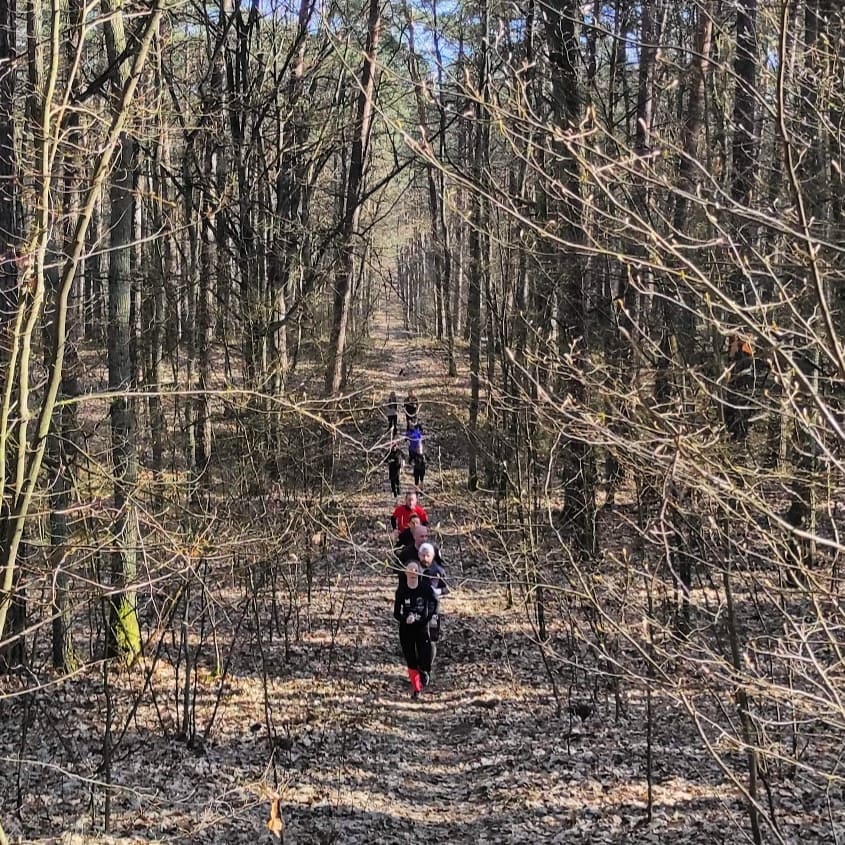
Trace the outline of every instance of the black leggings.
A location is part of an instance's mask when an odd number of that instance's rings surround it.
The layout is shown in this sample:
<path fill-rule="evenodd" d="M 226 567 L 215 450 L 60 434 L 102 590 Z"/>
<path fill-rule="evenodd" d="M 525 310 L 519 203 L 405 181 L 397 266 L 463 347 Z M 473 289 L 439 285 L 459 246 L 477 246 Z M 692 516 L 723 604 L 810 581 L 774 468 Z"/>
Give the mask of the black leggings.
<path fill-rule="evenodd" d="M 413 471 L 415 484 L 420 486 L 423 482 L 425 477 L 426 468 L 425 459 L 419 458 L 414 462 Z"/>
<path fill-rule="evenodd" d="M 398 419 L 397 415 L 387 415 L 388 426 L 388 430 L 391 434 L 391 436 L 395 438 L 398 432 Z"/>
<path fill-rule="evenodd" d="M 398 469 L 395 472 L 391 470 L 389 474 L 392 495 L 398 496 L 400 492 L 401 484 L 400 477 Z"/>
<path fill-rule="evenodd" d="M 401 648 L 408 668 L 427 672 L 431 672 L 432 656 L 431 643 L 429 637 L 428 624 L 408 624 L 400 623 L 399 632 Z"/>

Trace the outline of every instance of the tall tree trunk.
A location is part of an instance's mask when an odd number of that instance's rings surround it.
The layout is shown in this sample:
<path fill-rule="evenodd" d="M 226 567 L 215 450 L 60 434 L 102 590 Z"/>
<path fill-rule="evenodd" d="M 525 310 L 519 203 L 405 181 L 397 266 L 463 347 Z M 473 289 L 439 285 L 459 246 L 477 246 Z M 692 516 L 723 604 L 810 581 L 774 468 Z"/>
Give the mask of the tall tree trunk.
<path fill-rule="evenodd" d="M 163 470 L 166 427 L 166 420 L 160 392 L 164 354 L 164 336 L 167 319 L 166 288 L 169 280 L 176 277 L 175 258 L 175 247 L 166 209 L 171 203 L 168 173 L 170 166 L 170 148 L 162 113 L 162 104 L 159 103 L 159 134 L 150 164 L 151 172 L 150 179 L 154 196 L 153 207 L 153 227 L 160 235 L 151 246 L 150 273 L 151 284 L 145 302 L 143 333 L 145 344 L 144 382 L 149 394 L 148 406 L 151 434 L 152 470 L 157 474 Z M 163 44 L 159 33 L 156 77 L 158 90 L 162 91 L 164 85 L 161 69 Z"/>
<path fill-rule="evenodd" d="M 367 150 L 372 122 L 376 72 L 376 55 L 381 33 L 381 5 L 379 0 L 369 0 L 368 24 L 365 51 L 359 83 L 355 126 L 346 184 L 345 198 L 340 237 L 340 264 L 335 276 L 331 333 L 330 338 L 325 388 L 327 396 L 334 396 L 339 392 L 344 370 L 344 358 L 350 309 L 351 286 L 354 268 L 354 240 L 358 227 Z"/>
<path fill-rule="evenodd" d="M 54 495 L 50 510 L 50 530 L 52 549 L 54 600 L 52 628 L 52 653 L 54 667 L 64 670 L 73 670 L 78 660 L 74 647 L 71 628 L 72 613 L 70 583 L 65 557 L 69 530 L 66 512 L 70 504 L 73 487 L 73 473 L 71 468 L 75 460 L 79 425 L 76 403 L 69 403 L 55 411 L 50 443 L 48 447 L 49 463 L 55 473 L 51 488 Z M 79 114 L 74 110 L 66 115 L 67 140 L 63 158 L 62 210 L 65 223 L 62 254 L 69 255 L 72 249 L 73 233 L 71 222 L 78 212 L 76 198 L 81 170 L 78 150 L 82 150 L 82 131 Z M 61 393 L 64 398 L 79 395 L 83 389 L 80 383 L 81 369 L 77 346 L 79 332 L 78 311 L 71 302 L 68 308 L 66 362 L 62 378 Z M 83 4 L 78 0 L 71 0 L 68 10 L 68 35 L 64 44 L 66 66 L 71 69 L 82 40 Z M 52 320 L 59 306 L 58 268 L 53 268 L 50 275 L 52 291 Z M 74 79 L 66 81 L 75 89 L 79 87 Z"/>
<path fill-rule="evenodd" d="M 1 354 L 8 354 L 6 328 L 17 306 L 18 274 L 17 264 L 14 259 L 21 239 L 15 136 L 15 83 L 17 50 L 16 45 L 16 0 L 0 0 L 0 328 L 3 332 Z"/>
<path fill-rule="evenodd" d="M 106 651 L 109 656 L 120 656 L 130 660 L 140 653 L 141 646 L 135 587 L 138 537 L 133 497 L 138 479 L 135 400 L 130 395 L 135 383 L 131 357 L 132 335 L 131 312 L 132 288 L 132 241 L 134 222 L 134 196 L 138 154 L 135 139 L 125 130 L 118 141 L 110 191 L 108 285 L 108 373 L 109 389 L 114 395 L 110 410 L 111 432 L 111 454 L 114 477 L 114 516 L 113 529 L 114 544 L 111 554 L 110 617 Z M 116 98 L 126 82 L 126 68 L 117 60 L 127 48 L 122 7 L 119 3 L 107 7 L 111 14 L 105 31 L 109 61 L 120 68 Z"/>
<path fill-rule="evenodd" d="M 25 613 L 22 596 L 16 593 L 17 579 L 11 508 L 7 502 L 13 486 L 17 461 L 17 444 L 11 417 L 13 400 L 15 359 L 18 345 L 15 316 L 18 304 L 18 276 L 17 253 L 21 237 L 18 188 L 19 182 L 16 149 L 15 116 L 16 34 L 16 5 L 14 0 L 0 0 L 0 369 L 0 385 L 3 401 L 0 423 L 0 482 L 2 493 L 0 500 L 0 555 L 4 564 L 0 581 L 0 641 L 3 637 L 7 618 L 12 633 L 20 633 L 25 626 Z M 0 667 L 7 667 L 19 661 L 21 644 L 21 640 L 0 650 Z"/>
<path fill-rule="evenodd" d="M 757 44 L 756 33 L 756 0 L 745 0 L 737 5 L 736 26 L 736 53 L 734 61 L 735 89 L 733 117 L 732 165 L 730 183 L 730 195 L 734 204 L 733 213 L 735 217 L 733 255 L 734 267 L 729 284 L 729 293 L 738 312 L 725 315 L 728 321 L 736 321 L 740 310 L 759 303 L 751 285 L 748 264 L 751 254 L 751 236 L 753 226 L 748 207 L 752 198 L 756 164 L 755 133 Z M 750 432 L 750 395 L 754 382 L 754 364 L 749 355 L 732 355 L 729 360 L 730 374 L 724 397 L 724 418 L 730 436 L 736 441 L 745 440 Z M 737 338 L 740 350 L 750 349 Z"/>
<path fill-rule="evenodd" d="M 405 1 L 405 12 L 408 28 L 411 79 L 414 85 L 421 148 L 426 161 L 426 177 L 435 297 L 435 318 L 437 339 L 442 339 L 446 334 L 450 376 L 456 374 L 453 345 L 453 329 L 451 325 L 451 306 L 449 302 L 449 280 L 447 276 L 451 273 L 451 261 L 448 253 L 447 232 L 442 204 L 445 200 L 442 170 L 436 167 L 434 152 L 428 136 L 424 81 L 414 43 L 414 27 L 411 6 Z M 440 144 L 444 144 L 445 124 L 445 110 L 442 104 L 442 75 L 439 85 L 438 98 L 441 135 Z M 439 37 L 435 34 L 435 48 L 439 51 Z M 442 73 L 438 62 L 438 74 Z"/>
<path fill-rule="evenodd" d="M 111 553 L 111 595 L 110 624 L 107 652 L 109 656 L 121 656 L 130 659 L 140 652 L 140 631 L 137 614 L 135 585 L 138 537 L 133 497 L 138 478 L 136 443 L 135 401 L 130 394 L 134 384 L 130 353 L 131 322 L 130 317 L 132 268 L 131 264 L 133 219 L 134 178 L 137 161 L 136 142 L 128 133 L 124 132 L 119 142 L 110 192 L 110 246 L 108 280 L 109 302 L 108 339 L 108 367 L 109 389 L 115 394 L 111 404 L 111 451 L 114 476 L 114 547 Z"/>
<path fill-rule="evenodd" d="M 307 223 L 309 196 L 306 186 L 307 164 L 305 149 L 309 128 L 307 105 L 303 100 L 306 67 L 305 58 L 306 35 L 314 13 L 314 0 L 299 0 L 297 39 L 287 92 L 287 107 L 290 125 L 283 128 L 280 103 L 277 115 L 279 137 L 284 139 L 276 188 L 276 214 L 279 222 L 275 239 L 274 255 L 277 295 L 276 307 L 280 323 L 276 345 L 279 357 L 280 385 L 284 390 L 289 367 L 289 345 L 287 329 L 288 310 L 297 282 L 310 267 L 307 257 L 309 253 Z"/>
<path fill-rule="evenodd" d="M 704 126 L 704 110 L 707 76 L 712 39 L 713 25 L 709 0 L 705 0 L 694 11 L 697 17 L 694 46 L 688 70 L 688 101 L 681 136 L 681 149 L 672 218 L 672 236 L 684 243 L 691 226 L 688 216 L 689 198 L 695 191 L 700 140 Z M 689 311 L 680 305 L 687 299 L 680 284 L 676 281 L 661 299 L 663 336 L 658 346 L 657 366 L 654 393 L 660 403 L 667 401 L 672 393 L 671 370 L 673 361 L 680 352 L 693 346 L 693 319 Z"/>
<path fill-rule="evenodd" d="M 487 269 L 483 244 L 483 233 L 487 217 L 487 200 L 483 186 L 487 177 L 488 131 L 487 99 L 489 84 L 489 58 L 488 54 L 489 10 L 486 0 L 482 0 L 480 11 L 482 37 L 478 57 L 477 74 L 478 78 L 477 93 L 474 107 L 473 148 L 471 170 L 474 188 L 471 198 L 471 223 L 468 241 L 468 282 L 467 323 L 469 334 L 470 382 L 468 487 L 469 491 L 477 490 L 480 443 L 479 421 L 480 399 L 481 334 L 482 328 L 481 294 Z"/>
<path fill-rule="evenodd" d="M 453 264 L 452 247 L 446 213 L 447 190 L 445 174 L 442 168 L 438 172 L 438 217 L 437 224 L 443 252 L 443 316 L 446 339 L 448 375 L 453 378 L 458 374 L 454 348 L 455 334 L 454 308 L 452 298 Z M 439 150 L 441 162 L 447 157 L 447 115 L 443 75 L 443 62 L 437 13 L 437 0 L 433 0 L 432 5 L 433 17 L 433 41 L 437 71 L 437 98 L 439 118 Z"/>
<path fill-rule="evenodd" d="M 545 22 L 552 76 L 552 108 L 555 123 L 564 139 L 552 143 L 553 168 L 563 195 L 554 198 L 552 212 L 553 220 L 563 220 L 559 230 L 566 246 L 554 283 L 557 302 L 558 359 L 562 364 L 569 356 L 574 360 L 567 367 L 560 387 L 573 402 L 576 410 L 587 410 L 587 390 L 583 375 L 587 368 L 582 363 L 587 334 L 585 285 L 583 261 L 577 250 L 584 240 L 580 171 L 575 153 L 566 137 L 578 130 L 579 97 L 576 64 L 579 48 L 575 25 L 580 15 L 578 0 L 557 0 L 545 8 Z M 592 557 L 596 552 L 595 509 L 595 458 L 589 442 L 571 436 L 566 443 L 562 468 L 564 494 L 563 521 L 571 527 L 576 545 L 583 554 Z"/>
<path fill-rule="evenodd" d="M 827 0 L 806 0 L 804 24 L 804 66 L 802 72 L 799 127 L 793 138 L 786 136 L 786 162 L 803 237 L 800 245 L 809 276 L 799 307 L 802 315 L 799 331 L 802 335 L 814 314 L 827 312 L 827 292 L 821 275 L 820 262 L 822 239 L 827 239 L 828 210 L 824 206 L 830 188 L 824 184 L 826 169 L 822 163 L 822 141 L 818 115 L 818 83 L 821 55 L 822 28 L 831 14 Z M 785 519 L 796 531 L 790 540 L 793 562 L 803 576 L 805 568 L 814 565 L 816 554 L 816 482 L 820 434 L 819 417 L 819 352 L 824 336 L 820 328 L 811 338 L 809 353 L 793 363 L 803 374 L 795 395 L 795 419 L 792 448 L 793 475 L 790 506 Z M 840 342 L 834 329 L 828 339 L 833 351 Z"/>
<path fill-rule="evenodd" d="M 731 282 L 731 295 L 739 306 L 754 305 L 754 298 L 748 282 L 748 270 L 745 264 L 749 254 L 751 222 L 747 218 L 746 210 L 751 199 L 755 179 L 756 161 L 755 129 L 757 92 L 756 88 L 757 48 L 756 22 L 757 0 L 743 0 L 737 4 L 736 21 L 736 52 L 734 60 L 735 87 L 733 117 L 732 166 L 730 192 L 738 225 L 734 226 L 739 256 Z"/>
<path fill-rule="evenodd" d="M 202 137 L 203 172 L 200 215 L 198 219 L 200 247 L 199 261 L 200 271 L 198 282 L 194 341 L 197 363 L 196 394 L 194 398 L 194 411 L 193 466 L 197 484 L 208 482 L 207 470 L 212 454 L 212 428 L 210 416 L 210 393 L 212 386 L 211 346 L 214 329 L 214 283 L 219 277 L 217 262 L 222 259 L 217 250 L 217 227 L 221 225 L 216 212 L 219 199 L 216 192 L 218 165 L 217 157 L 221 154 L 219 134 L 222 130 L 223 101 L 220 94 L 224 85 L 224 72 L 221 51 L 216 49 L 212 62 L 209 90 L 203 106 L 204 118 Z"/>

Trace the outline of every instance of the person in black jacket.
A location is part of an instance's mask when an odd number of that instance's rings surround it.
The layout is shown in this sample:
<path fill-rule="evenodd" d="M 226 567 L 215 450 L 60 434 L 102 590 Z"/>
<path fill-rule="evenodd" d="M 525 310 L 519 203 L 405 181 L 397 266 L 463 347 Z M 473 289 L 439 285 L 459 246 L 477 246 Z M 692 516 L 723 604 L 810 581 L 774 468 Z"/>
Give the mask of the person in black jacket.
<path fill-rule="evenodd" d="M 423 567 L 422 576 L 423 580 L 428 580 L 431 584 L 433 593 L 437 601 L 436 609 L 429 623 L 429 637 L 431 644 L 431 662 L 433 667 L 436 658 L 437 648 L 437 643 L 441 638 L 443 618 L 440 601 L 441 597 L 448 595 L 450 591 L 446 578 L 447 574 L 439 552 L 431 542 L 424 542 L 419 546 L 418 551 L 420 566 Z"/>
<path fill-rule="evenodd" d="M 388 430 L 392 438 L 396 438 L 398 431 L 398 421 L 399 403 L 395 391 L 391 391 L 386 404 L 386 413 L 388 424 Z"/>
<path fill-rule="evenodd" d="M 412 688 L 412 698 L 417 699 L 421 691 L 429 682 L 431 668 L 431 644 L 429 636 L 429 622 L 437 607 L 437 600 L 432 589 L 429 579 L 421 578 L 421 568 L 418 561 L 411 561 L 406 565 L 404 582 L 400 582 L 395 595 L 394 616 L 399 624 L 399 637 Z"/>
<path fill-rule="evenodd" d="M 414 458 L 413 463 L 413 470 L 414 482 L 420 494 L 422 494 L 426 470 L 426 460 L 425 455 L 421 453 L 417 453 Z"/>
<path fill-rule="evenodd" d="M 401 531 L 398 535 L 395 550 L 397 555 L 404 549 L 410 547 L 415 548 L 415 534 L 416 530 L 421 524 L 421 520 L 419 514 L 413 513 L 409 518 L 409 522 L 408 527 Z"/>
<path fill-rule="evenodd" d="M 399 448 L 398 442 L 395 441 L 390 444 L 390 449 L 383 462 L 387 464 L 392 495 L 397 496 L 400 494 L 401 482 L 400 478 L 403 461 L 403 454 Z"/>
<path fill-rule="evenodd" d="M 410 431 L 416 426 L 419 406 L 419 402 L 412 388 L 408 393 L 404 403 L 404 408 L 406 419 L 406 429 Z"/>

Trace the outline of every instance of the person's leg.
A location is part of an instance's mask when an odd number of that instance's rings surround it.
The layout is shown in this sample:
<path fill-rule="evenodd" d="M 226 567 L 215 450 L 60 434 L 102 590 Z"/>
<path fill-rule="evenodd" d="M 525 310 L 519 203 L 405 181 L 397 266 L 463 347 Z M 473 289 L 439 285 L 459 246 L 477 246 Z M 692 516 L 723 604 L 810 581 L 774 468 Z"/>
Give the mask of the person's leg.
<path fill-rule="evenodd" d="M 404 658 L 409 669 L 419 669 L 417 653 L 417 638 L 414 626 L 400 623 L 399 632 L 400 643 Z"/>
<path fill-rule="evenodd" d="M 417 638 L 415 628 L 420 626 L 400 624 L 400 643 L 407 666 L 408 675 L 414 694 L 418 694 L 422 686 L 418 657 Z"/>
<path fill-rule="evenodd" d="M 423 685 L 427 684 L 431 670 L 432 662 L 432 650 L 427 625 L 418 625 L 415 632 L 416 658 L 418 668 L 423 677 Z"/>
<path fill-rule="evenodd" d="M 437 649 L 437 643 L 440 639 L 441 627 L 441 622 L 440 603 L 438 600 L 437 609 L 428 626 L 430 648 L 431 654 L 429 674 L 432 673 L 434 664 L 436 659 Z"/>

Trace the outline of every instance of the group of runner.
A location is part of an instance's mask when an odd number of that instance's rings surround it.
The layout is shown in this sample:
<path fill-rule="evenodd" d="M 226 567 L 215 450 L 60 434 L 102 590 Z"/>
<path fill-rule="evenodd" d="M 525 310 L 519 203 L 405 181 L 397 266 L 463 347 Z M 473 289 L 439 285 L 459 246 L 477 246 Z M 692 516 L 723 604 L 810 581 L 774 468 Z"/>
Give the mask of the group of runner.
<path fill-rule="evenodd" d="M 408 453 L 408 464 L 412 469 L 416 490 L 422 493 L 426 470 L 426 460 L 423 448 L 423 427 L 418 418 L 419 402 L 412 388 L 403 402 L 403 409 L 405 414 L 406 428 L 404 439 L 407 443 Z M 386 404 L 386 412 L 389 434 L 391 439 L 388 453 L 384 461 L 387 465 L 392 495 L 399 496 L 401 487 L 401 471 L 405 461 L 402 446 L 402 440 L 398 438 L 399 403 L 395 392 L 391 391 Z"/>
<path fill-rule="evenodd" d="M 449 593 L 445 569 L 438 547 L 429 537 L 427 511 L 418 503 L 416 491 L 408 491 L 402 504 L 397 505 L 390 517 L 394 543 L 393 554 L 398 572 L 398 582 L 394 603 L 394 617 L 399 624 L 399 640 L 407 666 L 412 698 L 416 699 L 430 682 L 433 663 L 441 633 L 442 616 L 439 599 Z"/>

